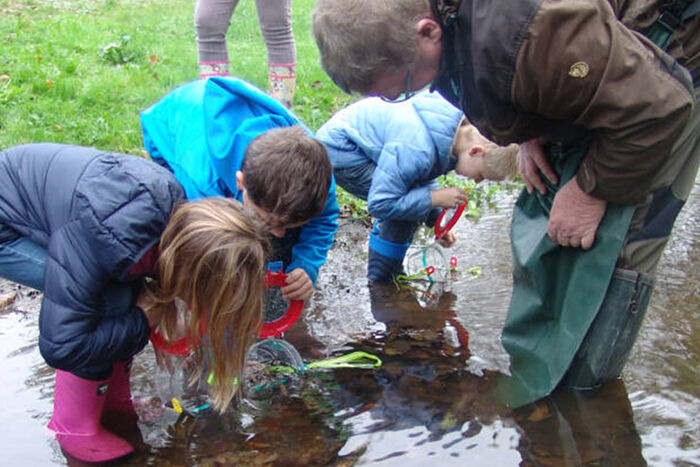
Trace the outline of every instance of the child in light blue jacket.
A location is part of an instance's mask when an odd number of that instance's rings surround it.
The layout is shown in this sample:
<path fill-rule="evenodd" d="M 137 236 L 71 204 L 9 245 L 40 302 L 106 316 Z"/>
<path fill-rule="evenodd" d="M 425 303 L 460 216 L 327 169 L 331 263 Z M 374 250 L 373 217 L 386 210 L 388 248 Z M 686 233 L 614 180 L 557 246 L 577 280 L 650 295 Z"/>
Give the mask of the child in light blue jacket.
<path fill-rule="evenodd" d="M 453 139 L 464 114 L 440 96 L 426 91 L 402 103 L 385 102 L 379 98 L 367 98 L 356 102 L 336 113 L 317 131 L 316 138 L 325 144 L 332 164 L 337 183 L 350 193 L 367 201 L 369 214 L 377 219 L 370 234 L 368 269 L 369 281 L 388 281 L 401 272 L 403 259 L 417 227 L 422 224 L 433 226 L 441 208 L 452 208 L 466 201 L 466 193 L 457 187 L 440 188 L 435 178 L 454 169 L 458 158 L 452 154 Z M 456 240 L 452 234 L 445 238 L 445 245 L 449 246 Z"/>
<path fill-rule="evenodd" d="M 281 291 L 288 300 L 306 300 L 312 295 L 320 267 L 325 263 L 337 229 L 338 206 L 335 195 L 335 185 L 323 146 L 311 137 L 311 133 L 296 116 L 281 104 L 250 83 L 231 76 L 192 81 L 176 88 L 141 113 L 140 118 L 145 148 L 153 160 L 169 169 L 183 187 L 189 200 L 213 196 L 232 197 L 254 209 L 270 227 L 273 249 L 272 261 L 281 262 L 288 281 Z"/>

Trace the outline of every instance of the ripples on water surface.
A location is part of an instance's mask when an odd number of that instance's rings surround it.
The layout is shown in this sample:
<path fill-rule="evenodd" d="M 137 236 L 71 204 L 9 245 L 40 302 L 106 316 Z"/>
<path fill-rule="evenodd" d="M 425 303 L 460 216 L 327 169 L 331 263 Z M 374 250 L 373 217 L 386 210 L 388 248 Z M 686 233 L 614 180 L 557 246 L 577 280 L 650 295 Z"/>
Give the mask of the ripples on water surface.
<path fill-rule="evenodd" d="M 123 465 L 402 465 L 546 465 L 700 465 L 700 377 L 697 369 L 700 362 L 700 192 L 697 184 L 675 228 L 674 237 L 660 266 L 657 289 L 644 325 L 624 373 L 624 379 L 589 393 L 561 393 L 515 412 L 497 404 L 492 393 L 494 382 L 508 369 L 508 358 L 498 342 L 511 291 L 509 236 L 509 221 L 514 195 L 505 195 L 497 202 L 498 209 L 485 215 L 477 225 L 463 219 L 456 227 L 460 243 L 451 251 L 459 260 L 460 269 L 480 265 L 484 273 L 475 279 L 464 273 L 436 303 L 425 308 L 426 296 L 389 287 L 368 288 L 365 281 L 366 229 L 351 223 L 342 226 L 328 264 L 324 267 L 314 299 L 301 322 L 285 336 L 308 362 L 357 349 L 380 355 L 384 363 L 380 371 L 356 370 L 308 373 L 297 378 L 291 392 L 265 411 L 243 410 L 227 416 L 178 419 L 177 414 L 161 407 L 155 396 L 153 356 L 148 349 L 137 357 L 131 386 L 140 404 L 140 433 L 128 433 L 138 450 Z M 4 401 L 0 417 L 0 454 L 3 465 L 31 466 L 66 465 L 66 459 L 43 431 L 52 410 L 53 371 L 45 366 L 36 346 L 39 294 L 0 281 L 0 297 L 14 301 L 0 310 L 0 400 Z"/>

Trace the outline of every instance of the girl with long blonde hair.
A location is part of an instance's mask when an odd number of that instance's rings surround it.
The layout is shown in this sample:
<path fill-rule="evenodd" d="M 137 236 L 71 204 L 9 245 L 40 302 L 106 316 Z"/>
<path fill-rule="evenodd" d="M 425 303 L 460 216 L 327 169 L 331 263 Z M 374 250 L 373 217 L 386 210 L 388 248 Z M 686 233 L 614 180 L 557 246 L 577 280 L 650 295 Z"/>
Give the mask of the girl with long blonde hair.
<path fill-rule="evenodd" d="M 155 267 L 155 279 L 147 284 L 144 309 L 150 321 L 166 340 L 173 340 L 182 335 L 182 322 L 176 306 L 176 298 L 181 300 L 189 306 L 185 332 L 189 338 L 192 362 L 198 368 L 192 375 L 192 382 L 198 380 L 205 366 L 212 376 L 210 380 L 210 395 L 217 410 L 223 411 L 234 396 L 239 385 L 233 383 L 242 371 L 246 351 L 259 331 L 262 320 L 263 275 L 266 264 L 266 235 L 243 211 L 242 205 L 234 200 L 223 198 L 208 198 L 191 203 L 187 203 L 175 211 L 161 239 Z"/>

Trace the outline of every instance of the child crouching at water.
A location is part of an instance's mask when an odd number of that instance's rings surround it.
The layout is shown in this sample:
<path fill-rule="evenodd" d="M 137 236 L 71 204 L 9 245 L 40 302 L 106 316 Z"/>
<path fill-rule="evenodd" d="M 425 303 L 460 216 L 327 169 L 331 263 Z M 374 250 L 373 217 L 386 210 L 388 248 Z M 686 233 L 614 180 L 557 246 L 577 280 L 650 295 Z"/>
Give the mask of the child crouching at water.
<path fill-rule="evenodd" d="M 262 321 L 263 274 L 266 266 L 267 244 L 265 228 L 232 199 L 212 198 L 187 203 L 182 188 L 169 171 L 154 163 L 138 157 L 99 151 L 91 148 L 48 143 L 19 146 L 0 152 L 0 276 L 44 292 L 40 315 L 39 350 L 48 364 L 56 369 L 53 415 L 48 426 L 68 455 L 87 462 L 102 462 L 130 454 L 134 447 L 101 425 L 102 414 L 111 411 L 136 420 L 129 384 L 130 360 L 147 344 L 151 327 L 157 326 L 166 339 L 175 335 L 176 298 L 190 304 L 187 330 L 196 364 L 215 370 L 210 392 L 216 409 L 224 411 L 237 389 L 230 382 L 240 375 L 246 351 Z"/>
<path fill-rule="evenodd" d="M 451 170 L 479 181 L 484 178 L 499 179 L 512 175 L 509 170 L 492 163 L 495 159 L 516 161 L 517 144 L 504 149 L 487 140 L 463 119 L 463 113 L 438 94 L 424 91 L 401 103 L 386 102 L 377 97 L 361 99 L 336 113 L 318 130 L 316 137 L 326 145 L 338 185 L 350 193 L 366 201 L 369 214 L 377 219 L 370 234 L 367 275 L 370 282 L 387 282 L 402 272 L 403 261 L 417 227 L 422 224 L 433 226 L 441 208 L 453 208 L 467 200 L 466 192 L 457 187 L 440 188 L 436 179 Z M 443 239 L 444 246 L 451 246 L 456 239 L 451 231 Z"/>

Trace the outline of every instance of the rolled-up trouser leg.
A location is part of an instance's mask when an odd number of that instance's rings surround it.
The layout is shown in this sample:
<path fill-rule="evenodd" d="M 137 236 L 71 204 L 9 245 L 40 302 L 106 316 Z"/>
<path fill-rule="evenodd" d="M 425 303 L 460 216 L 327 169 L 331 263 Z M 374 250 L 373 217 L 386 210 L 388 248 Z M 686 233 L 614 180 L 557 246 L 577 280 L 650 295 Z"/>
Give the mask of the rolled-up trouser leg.
<path fill-rule="evenodd" d="M 368 279 L 373 282 L 387 282 L 392 280 L 394 276 L 402 273 L 403 267 L 403 260 L 417 226 L 417 222 L 391 221 L 384 221 L 380 220 L 375 223 L 370 235 L 368 265 Z"/>
<path fill-rule="evenodd" d="M 655 176 L 652 184 L 651 191 L 645 202 L 636 207 L 628 233 L 603 303 L 562 384 L 579 388 L 589 388 L 619 377 L 636 338 L 650 300 L 653 287 L 655 271 L 671 234 L 674 223 L 693 186 L 700 162 L 700 88 L 695 88 L 696 107 L 688 123 L 673 148 L 671 155 Z"/>

